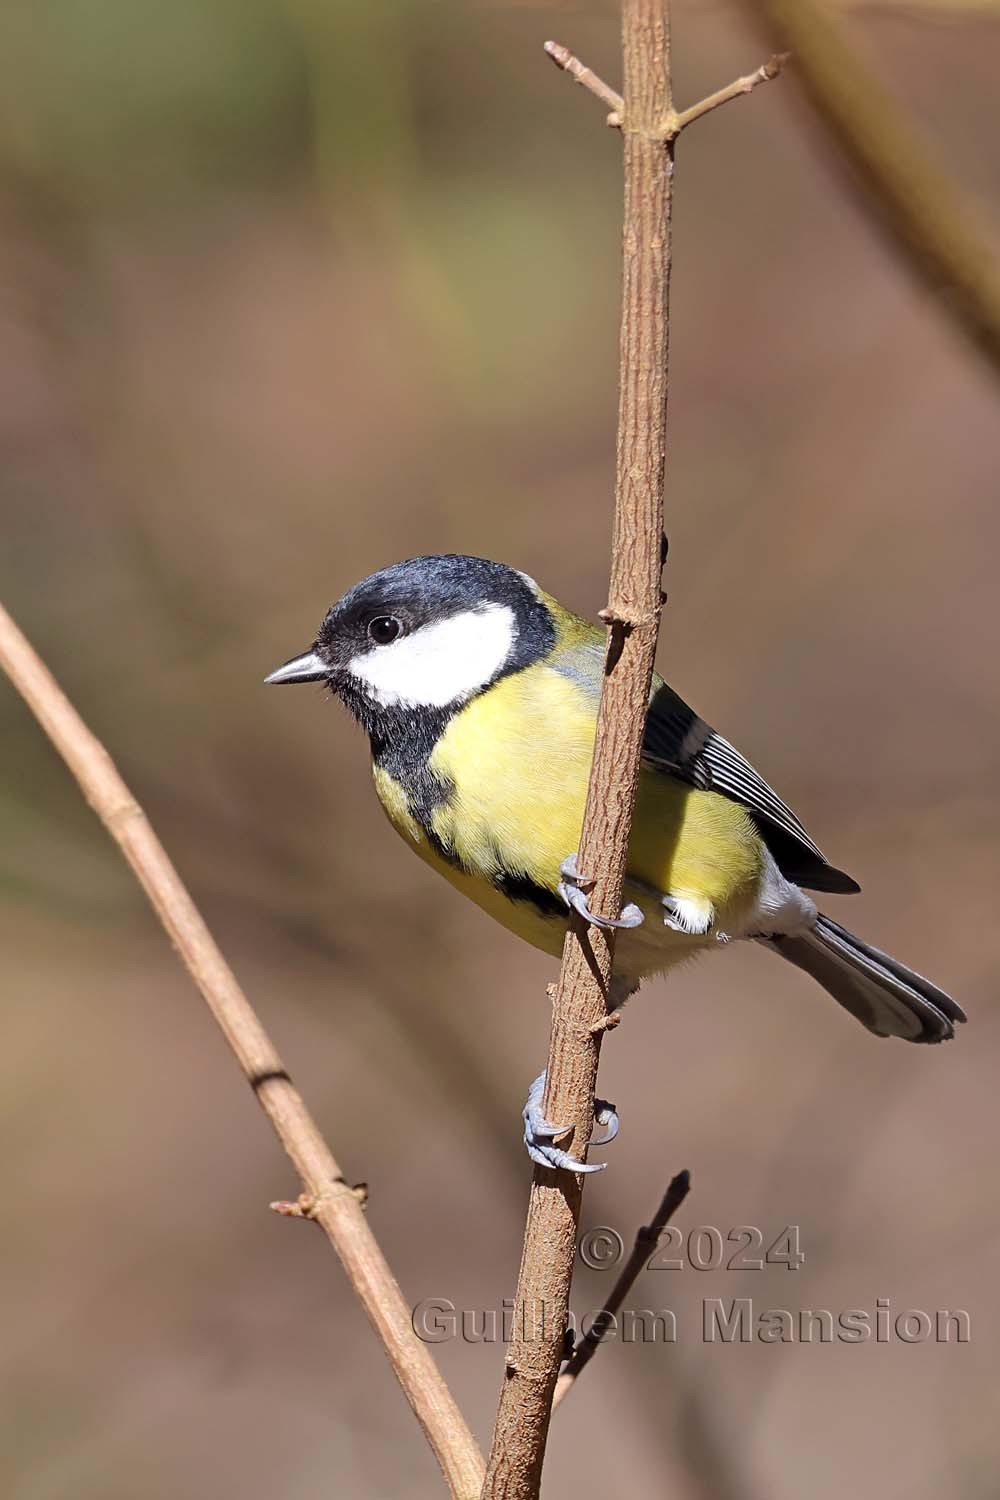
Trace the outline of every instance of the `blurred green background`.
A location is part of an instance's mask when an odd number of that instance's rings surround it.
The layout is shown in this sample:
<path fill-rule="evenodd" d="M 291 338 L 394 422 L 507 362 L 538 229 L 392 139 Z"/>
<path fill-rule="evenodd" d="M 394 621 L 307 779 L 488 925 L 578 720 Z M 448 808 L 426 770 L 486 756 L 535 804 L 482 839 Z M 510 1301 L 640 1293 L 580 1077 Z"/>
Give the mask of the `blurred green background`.
<path fill-rule="evenodd" d="M 147 807 L 351 1176 L 371 1183 L 370 1219 L 408 1296 L 492 1308 L 514 1290 L 528 1180 L 517 1113 L 546 1048 L 548 962 L 494 928 L 400 846 L 375 805 L 361 736 L 320 691 L 265 691 L 263 674 L 308 643 L 328 603 L 359 576 L 417 551 L 468 550 L 510 561 L 589 616 L 605 602 L 616 410 L 620 148 L 598 105 L 548 64 L 540 44 L 553 35 L 618 82 L 616 7 L 543 8 L 334 0 L 10 0 L 0 15 L 0 425 L 4 597 Z M 681 1225 L 802 1225 L 802 1271 L 646 1273 L 632 1305 L 677 1310 L 676 1347 L 608 1346 L 553 1425 L 550 1494 L 663 1493 L 689 1500 L 992 1497 L 1000 1454 L 996 1361 L 998 970 L 997 485 L 1000 433 L 991 378 L 872 229 L 789 77 L 704 120 L 678 150 L 668 513 L 671 547 L 661 663 L 670 680 L 753 759 L 865 893 L 830 912 L 951 988 L 973 1019 L 953 1047 L 877 1044 L 794 970 L 747 948 L 644 992 L 605 1049 L 601 1086 L 624 1114 L 610 1170 L 587 1188 L 586 1223 L 615 1225 L 628 1241 L 677 1167 L 695 1173 Z M 0 690 L 3 990 L 0 1485 L 11 1500 L 438 1495 L 435 1466 L 322 1236 L 268 1215 L 267 1202 L 298 1190 L 269 1130 L 122 864 L 22 706 Z M 1000 21 L 970 12 L 861 7 L 851 20 L 967 188 L 995 201 L 1000 187 Z M 967 1308 L 974 1338 L 966 1345 L 708 1346 L 696 1332 L 703 1297 L 787 1307 Z M 739 8 L 680 2 L 675 8 L 675 90 L 687 104 L 768 55 Z M 486 1439 L 502 1365 L 501 1346 L 454 1342 L 437 1351 L 465 1412 Z M 578 1310 L 599 1307 L 609 1276 L 581 1270 Z"/>

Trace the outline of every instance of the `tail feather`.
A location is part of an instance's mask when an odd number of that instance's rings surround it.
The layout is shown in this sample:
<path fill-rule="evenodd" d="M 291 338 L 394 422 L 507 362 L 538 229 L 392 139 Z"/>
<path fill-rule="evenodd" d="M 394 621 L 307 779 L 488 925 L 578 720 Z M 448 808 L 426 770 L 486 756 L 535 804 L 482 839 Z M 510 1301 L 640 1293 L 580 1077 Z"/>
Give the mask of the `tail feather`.
<path fill-rule="evenodd" d="M 858 938 L 821 913 L 812 928 L 804 933 L 765 939 L 782 956 L 815 978 L 833 997 L 875 1035 L 894 1036 L 921 1043 L 939 1042 L 954 1037 L 954 1023 L 967 1020 L 962 1008 L 942 990 L 895 959 Z"/>

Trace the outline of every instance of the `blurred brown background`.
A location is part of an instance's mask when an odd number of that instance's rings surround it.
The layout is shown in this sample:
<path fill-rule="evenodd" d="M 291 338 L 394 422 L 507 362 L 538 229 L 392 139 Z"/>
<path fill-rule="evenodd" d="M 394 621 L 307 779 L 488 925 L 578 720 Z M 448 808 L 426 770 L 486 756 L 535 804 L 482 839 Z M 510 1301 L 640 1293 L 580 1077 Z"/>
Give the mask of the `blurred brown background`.
<path fill-rule="evenodd" d="M 513 1291 L 528 1181 L 517 1112 L 546 1047 L 549 963 L 492 926 L 403 850 L 376 808 L 360 735 L 320 691 L 265 691 L 263 674 L 308 643 L 328 602 L 364 573 L 418 551 L 467 550 L 511 561 L 587 615 L 604 603 L 616 404 L 620 150 L 597 105 L 547 64 L 540 43 L 553 34 L 617 82 L 617 21 L 613 4 L 561 10 L 339 0 L 55 0 L 6 6 L 0 21 L 0 416 L 4 597 L 143 799 L 351 1176 L 371 1182 L 370 1217 L 408 1296 L 490 1309 Z M 998 961 L 997 499 L 1000 432 L 991 377 L 872 230 L 789 78 L 701 122 L 678 152 L 668 587 L 661 665 L 674 684 L 748 753 L 865 893 L 831 912 L 953 989 L 973 1018 L 953 1047 L 878 1045 L 794 970 L 746 948 L 647 990 L 605 1049 L 602 1086 L 624 1113 L 610 1171 L 588 1187 L 585 1221 L 632 1233 L 678 1166 L 695 1173 L 681 1225 L 802 1225 L 800 1272 L 647 1272 L 631 1305 L 677 1310 L 677 1346 L 608 1346 L 554 1424 L 547 1492 L 751 1500 L 994 1496 L 1000 1453 L 996 1359 Z M 11 1500 L 436 1496 L 434 1464 L 322 1236 L 268 1215 L 267 1201 L 297 1191 L 290 1169 L 125 869 L 12 691 L 0 690 L 3 950 L 0 1484 Z M 967 187 L 988 199 L 1000 191 L 1000 20 L 970 11 L 864 7 L 851 19 Z M 698 1337 L 700 1301 L 715 1296 L 783 1307 L 968 1309 L 969 1345 L 706 1346 Z M 676 90 L 686 104 L 767 55 L 737 8 L 682 3 L 675 11 Z M 453 1341 L 438 1355 L 477 1432 L 489 1435 L 503 1349 Z M 599 1307 L 609 1274 L 580 1271 L 576 1307 Z"/>

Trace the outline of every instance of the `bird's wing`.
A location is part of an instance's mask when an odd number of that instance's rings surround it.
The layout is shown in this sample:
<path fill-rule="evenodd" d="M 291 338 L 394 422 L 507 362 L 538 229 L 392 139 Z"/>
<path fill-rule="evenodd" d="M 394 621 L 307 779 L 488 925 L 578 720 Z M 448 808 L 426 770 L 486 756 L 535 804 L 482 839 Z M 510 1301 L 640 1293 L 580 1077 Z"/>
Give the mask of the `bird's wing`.
<path fill-rule="evenodd" d="M 737 750 L 702 719 L 663 682 L 654 682 L 643 748 L 644 758 L 660 768 L 700 789 L 720 792 L 745 805 L 749 810 L 766 818 L 800 843 L 812 854 L 821 859 L 825 858 L 797 817 Z"/>
<path fill-rule="evenodd" d="M 730 742 L 710 727 L 658 677 L 654 679 L 643 749 L 644 758 L 650 765 L 700 789 L 720 793 L 745 806 L 758 821 L 762 835 L 784 873 L 807 888 L 852 893 L 860 888 L 852 878 L 831 866 L 794 813 Z"/>
<path fill-rule="evenodd" d="M 847 893 L 859 890 L 855 880 L 830 865 L 799 819 L 732 744 L 703 721 L 657 674 L 654 678 L 643 748 L 643 760 L 653 768 L 701 790 L 717 792 L 743 805 L 757 819 L 761 834 L 787 877 L 812 889 Z M 602 643 L 580 642 L 558 653 L 552 664 L 596 696 L 600 689 L 603 660 Z"/>

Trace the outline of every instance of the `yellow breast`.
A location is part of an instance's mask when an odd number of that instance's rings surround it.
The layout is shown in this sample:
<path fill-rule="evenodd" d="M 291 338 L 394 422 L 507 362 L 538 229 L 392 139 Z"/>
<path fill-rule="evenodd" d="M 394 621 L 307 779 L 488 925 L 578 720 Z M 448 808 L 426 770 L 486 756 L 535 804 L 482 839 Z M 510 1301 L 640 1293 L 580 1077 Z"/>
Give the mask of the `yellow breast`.
<path fill-rule="evenodd" d="M 431 754 L 430 769 L 454 786 L 453 796 L 434 814 L 433 829 L 464 866 L 493 876 L 504 868 L 520 873 L 548 891 L 556 889 L 559 861 L 576 847 L 580 833 L 595 726 L 588 702 L 575 691 L 571 681 L 548 667 L 540 666 L 504 679 L 453 718 Z"/>
<path fill-rule="evenodd" d="M 432 840 L 411 815 L 404 788 L 376 767 L 375 780 L 379 798 L 395 827 L 419 854 L 499 921 L 540 948 L 559 954 L 566 920 L 554 912 L 546 916 L 527 900 L 513 900 L 493 887 L 496 880 L 513 875 L 554 895 L 558 884 L 560 860 L 578 848 L 595 730 L 592 702 L 569 677 L 540 664 L 501 681 L 454 716 L 433 750 L 429 767 L 452 792 L 431 817 Z M 726 798 L 690 788 L 655 770 L 645 769 L 641 778 L 629 860 L 629 878 L 651 895 L 670 893 L 713 903 L 721 925 L 754 898 L 761 872 L 761 845 L 755 826 L 746 811 Z M 647 922 L 641 947 L 652 950 L 641 966 L 644 973 L 667 965 L 653 954 L 669 942 L 660 923 Z"/>
<path fill-rule="evenodd" d="M 373 773 L 376 790 L 382 806 L 393 826 L 421 858 L 460 891 L 501 924 L 536 947 L 557 957 L 561 952 L 566 921 L 542 913 L 530 902 L 512 899 L 492 884 L 475 865 L 464 868 L 443 857 L 411 814 L 407 797 L 402 785 L 382 768 L 374 766 Z"/>

